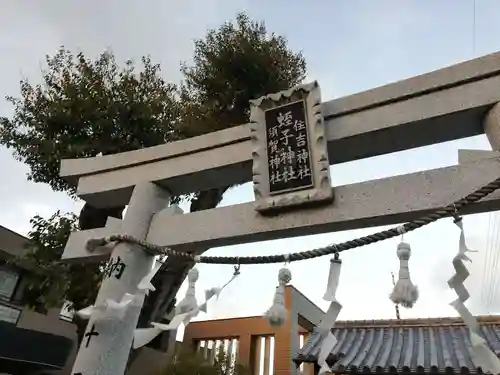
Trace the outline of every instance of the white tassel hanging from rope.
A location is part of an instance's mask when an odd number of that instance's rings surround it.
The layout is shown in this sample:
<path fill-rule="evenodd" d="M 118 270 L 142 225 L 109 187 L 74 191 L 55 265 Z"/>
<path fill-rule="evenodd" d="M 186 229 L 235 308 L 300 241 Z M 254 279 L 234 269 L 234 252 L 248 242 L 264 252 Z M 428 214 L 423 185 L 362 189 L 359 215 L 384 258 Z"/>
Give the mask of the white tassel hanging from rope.
<path fill-rule="evenodd" d="M 399 276 L 390 297 L 393 303 L 397 304 L 410 309 L 418 299 L 419 295 L 418 287 L 413 284 L 410 277 L 409 266 L 409 260 L 411 256 L 411 248 L 409 244 L 403 241 L 403 236 L 402 241 L 398 244 L 397 253 L 400 263 Z M 404 235 L 405 230 L 403 226 L 400 226 L 397 231 Z"/>
<path fill-rule="evenodd" d="M 285 290 L 286 285 L 291 281 L 291 273 L 289 269 L 284 267 L 279 270 L 278 281 L 279 285 L 276 289 L 273 301 L 273 305 L 268 309 L 264 315 L 271 327 L 281 327 L 285 322 L 288 316 L 288 312 L 285 307 L 285 300 L 284 296 Z"/>

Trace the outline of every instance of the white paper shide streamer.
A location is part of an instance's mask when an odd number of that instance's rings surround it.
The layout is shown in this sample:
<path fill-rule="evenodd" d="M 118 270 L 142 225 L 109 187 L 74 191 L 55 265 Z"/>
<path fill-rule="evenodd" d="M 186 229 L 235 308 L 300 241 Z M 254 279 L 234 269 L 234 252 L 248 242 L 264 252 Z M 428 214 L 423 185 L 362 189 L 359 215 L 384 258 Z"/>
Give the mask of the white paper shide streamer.
<path fill-rule="evenodd" d="M 127 293 L 123 297 L 119 303 L 111 299 L 107 299 L 105 303 L 101 305 L 96 306 L 92 305 L 80 310 L 76 313 L 80 318 L 85 319 L 89 319 L 93 315 L 95 320 L 100 320 L 110 318 L 123 319 L 127 308 L 134 299 L 134 295 Z"/>
<path fill-rule="evenodd" d="M 128 307 L 134 299 L 136 295 L 128 293 L 127 292 L 119 302 L 109 299 L 108 298 L 104 304 L 97 306 L 92 305 L 78 311 L 77 310 L 77 315 L 83 319 L 89 319 L 93 315 L 95 320 L 110 318 L 123 319 Z M 142 279 L 138 286 L 139 293 L 143 293 L 147 295 L 150 291 L 154 291 L 155 289 L 151 282 L 153 278 L 159 270 L 162 264 L 160 263 L 156 263 L 152 270 Z"/>
<path fill-rule="evenodd" d="M 264 317 L 268 322 L 271 327 L 281 327 L 285 322 L 287 318 L 288 314 L 285 305 L 285 299 L 284 294 L 286 285 L 290 282 L 292 277 L 289 268 L 284 267 L 279 270 L 278 277 L 278 286 L 276 289 L 274 297 L 272 306 L 268 309 L 264 315 Z"/>
<path fill-rule="evenodd" d="M 143 292 L 147 295 L 148 295 L 150 291 L 154 291 L 157 289 L 152 285 L 152 280 L 157 273 L 160 269 L 162 265 L 162 263 L 160 262 L 156 262 L 153 268 L 150 273 L 147 274 L 140 282 L 138 286 L 138 290 Z"/>
<path fill-rule="evenodd" d="M 454 221 L 460 230 L 459 249 L 457 254 L 453 259 L 452 263 L 455 270 L 455 273 L 448 282 L 449 287 L 453 289 L 457 294 L 458 298 L 450 304 L 458 313 L 465 323 L 469 330 L 471 345 L 475 356 L 475 360 L 479 365 L 484 373 L 500 374 L 500 360 L 490 349 L 486 341 L 480 335 L 478 322 L 465 305 L 465 302 L 469 299 L 470 295 L 465 287 L 464 282 L 470 275 L 463 261 L 471 261 L 466 252 L 474 252 L 466 246 L 462 219 L 458 218 Z"/>
<path fill-rule="evenodd" d="M 134 335 L 133 348 L 136 349 L 141 347 L 147 344 L 157 337 L 157 336 L 164 331 L 173 330 L 177 330 L 181 324 L 188 324 L 190 317 L 188 313 L 183 314 L 175 315 L 169 324 L 164 324 L 155 322 L 151 323 L 152 327 L 153 328 L 135 329 Z"/>
<path fill-rule="evenodd" d="M 177 330 L 181 324 L 187 325 L 193 317 L 197 316 L 200 311 L 207 313 L 207 305 L 209 300 L 214 297 L 218 298 L 223 289 L 229 285 L 239 274 L 239 267 L 235 267 L 235 271 L 231 279 L 222 287 L 214 287 L 205 291 L 205 299 L 203 303 L 198 305 L 196 297 L 196 289 L 195 285 L 199 277 L 199 271 L 195 268 L 191 269 L 188 274 L 188 288 L 185 297 L 175 308 L 175 315 L 169 324 L 164 324 L 155 322 L 151 323 L 152 328 L 136 329 L 134 335 L 133 348 L 136 349 L 146 345 L 164 331 L 173 330 Z"/>
<path fill-rule="evenodd" d="M 419 293 L 418 287 L 413 284 L 410 277 L 409 266 L 409 260 L 411 256 L 411 246 L 407 243 L 402 241 L 398 244 L 397 253 L 400 263 L 398 279 L 390 296 L 391 301 L 404 307 L 411 308 L 418 299 Z"/>
<path fill-rule="evenodd" d="M 319 375 L 323 374 L 331 370 L 327 362 L 328 357 L 334 348 L 337 342 L 337 340 L 331 331 L 335 323 L 342 308 L 342 306 L 336 299 L 336 293 L 339 282 L 342 262 L 339 258 L 339 256 L 337 252 L 334 257 L 330 262 L 330 267 L 327 286 L 323 299 L 330 302 L 330 305 L 317 330 L 320 334 L 322 338 L 321 346 L 317 361 L 320 368 Z"/>

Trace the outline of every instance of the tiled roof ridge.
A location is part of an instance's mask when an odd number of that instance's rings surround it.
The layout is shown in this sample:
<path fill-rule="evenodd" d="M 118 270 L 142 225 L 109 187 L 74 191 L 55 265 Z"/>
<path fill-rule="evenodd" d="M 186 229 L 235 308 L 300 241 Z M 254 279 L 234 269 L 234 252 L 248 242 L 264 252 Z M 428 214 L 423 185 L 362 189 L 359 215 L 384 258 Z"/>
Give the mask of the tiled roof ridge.
<path fill-rule="evenodd" d="M 394 319 L 364 320 L 357 320 L 337 321 L 335 324 L 334 329 L 339 328 L 362 328 L 385 327 L 413 327 L 444 326 L 464 326 L 464 323 L 462 319 L 458 317 L 439 317 L 437 318 L 423 318 L 401 319 L 400 320 Z M 500 324 L 500 315 L 487 315 L 483 316 L 476 316 L 479 323 L 486 324 Z"/>

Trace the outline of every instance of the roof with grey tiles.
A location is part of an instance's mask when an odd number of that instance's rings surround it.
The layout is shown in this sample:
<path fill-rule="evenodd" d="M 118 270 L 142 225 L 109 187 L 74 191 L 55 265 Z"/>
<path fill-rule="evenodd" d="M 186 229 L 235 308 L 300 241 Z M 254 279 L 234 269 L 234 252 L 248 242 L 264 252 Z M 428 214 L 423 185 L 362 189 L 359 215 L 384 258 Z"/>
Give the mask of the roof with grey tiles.
<path fill-rule="evenodd" d="M 460 319 L 454 318 L 440 318 L 434 319 L 361 321 L 338 322 L 332 331 L 336 337 L 338 341 L 327 361 L 334 373 L 393 373 L 397 372 L 481 374 L 482 372 L 474 358 L 471 348 L 468 331 Z M 500 354 L 500 316 L 478 317 L 482 335 L 490 347 L 495 353 Z M 314 332 L 310 336 L 306 343 L 295 357 L 295 362 L 315 362 L 319 353 L 322 337 L 322 333 Z"/>

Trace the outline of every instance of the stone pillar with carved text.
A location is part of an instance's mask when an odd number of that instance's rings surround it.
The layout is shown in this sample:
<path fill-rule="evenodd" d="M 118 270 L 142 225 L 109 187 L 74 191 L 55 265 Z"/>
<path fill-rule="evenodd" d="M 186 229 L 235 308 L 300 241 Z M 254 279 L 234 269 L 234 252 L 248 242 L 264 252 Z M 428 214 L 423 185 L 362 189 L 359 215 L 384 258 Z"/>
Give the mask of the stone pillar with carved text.
<path fill-rule="evenodd" d="M 72 371 L 73 375 L 123 375 L 125 370 L 137 323 L 144 299 L 144 295 L 138 294 L 126 311 L 124 317 L 102 316 L 97 317 L 95 312 L 90 319 Z M 140 282 L 151 270 L 156 260 L 153 256 L 126 243 L 118 243 L 111 254 L 111 259 L 106 271 L 94 306 L 102 306 L 109 300 L 120 301 L 126 293 L 132 294 L 136 293 Z M 168 205 L 170 196 L 167 191 L 152 183 L 143 183 L 135 187 L 124 219 L 122 223 L 122 232 L 144 240 L 147 235 L 153 215 Z"/>
<path fill-rule="evenodd" d="M 263 213 L 288 207 L 301 206 L 308 204 L 330 203 L 333 199 L 324 123 L 321 108 L 321 96 L 319 84 L 315 81 L 308 84 L 302 85 L 274 94 L 270 94 L 250 102 L 251 108 L 250 122 L 251 128 L 251 139 L 253 146 L 253 180 L 256 210 Z"/>

